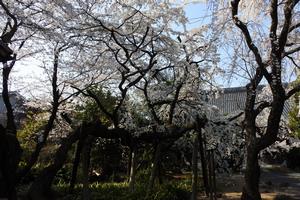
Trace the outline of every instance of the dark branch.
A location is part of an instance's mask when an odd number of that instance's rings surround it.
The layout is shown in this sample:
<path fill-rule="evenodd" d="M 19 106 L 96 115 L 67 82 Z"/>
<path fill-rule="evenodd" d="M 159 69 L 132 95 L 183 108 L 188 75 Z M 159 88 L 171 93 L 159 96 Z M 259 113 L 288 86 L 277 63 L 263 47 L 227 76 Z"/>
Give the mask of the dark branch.
<path fill-rule="evenodd" d="M 5 33 L 4 32 L 2 36 L 1 37 L 2 41 L 5 43 L 10 43 L 11 41 L 11 40 L 16 32 L 18 27 L 17 18 L 11 13 L 7 7 L 3 2 L 4 1 L 0 0 L 0 5 L 4 10 L 7 15 L 13 20 L 13 25 L 10 27 L 10 31 Z M 9 20 L 7 23 L 10 24 Z"/>

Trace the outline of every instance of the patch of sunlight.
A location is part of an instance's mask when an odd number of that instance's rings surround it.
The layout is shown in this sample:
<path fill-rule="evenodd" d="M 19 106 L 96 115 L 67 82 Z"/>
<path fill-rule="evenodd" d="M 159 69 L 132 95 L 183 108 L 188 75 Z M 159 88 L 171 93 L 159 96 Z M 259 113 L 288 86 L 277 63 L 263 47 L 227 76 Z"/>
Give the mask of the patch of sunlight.
<path fill-rule="evenodd" d="M 240 192 L 233 192 L 229 193 L 226 193 L 223 195 L 227 198 L 225 199 L 232 200 L 239 200 L 241 196 L 242 193 Z M 274 198 L 275 198 L 277 194 L 275 193 L 262 193 L 261 195 L 263 200 L 274 200 Z"/>

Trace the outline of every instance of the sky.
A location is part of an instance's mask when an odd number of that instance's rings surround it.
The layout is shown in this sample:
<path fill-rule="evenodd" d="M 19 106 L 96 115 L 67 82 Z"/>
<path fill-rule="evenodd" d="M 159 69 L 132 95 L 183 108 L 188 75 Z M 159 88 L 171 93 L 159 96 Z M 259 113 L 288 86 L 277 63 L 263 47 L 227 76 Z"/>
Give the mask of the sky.
<path fill-rule="evenodd" d="M 200 26 L 204 24 L 208 24 L 210 22 L 211 18 L 211 10 L 206 3 L 204 3 L 200 1 L 191 1 L 191 3 L 187 3 L 186 10 L 185 8 L 186 14 L 190 22 L 187 26 L 188 30 L 199 27 Z M 237 87 L 244 86 L 247 82 L 247 80 L 245 79 L 233 77 L 229 80 L 227 79 L 225 80 L 223 75 L 222 77 L 216 79 L 219 87 Z M 220 47 L 219 52 L 221 57 L 221 61 L 218 65 L 222 65 L 222 58 L 226 57 L 225 53 L 223 53 Z M 195 2 L 197 3 L 192 3 Z"/>

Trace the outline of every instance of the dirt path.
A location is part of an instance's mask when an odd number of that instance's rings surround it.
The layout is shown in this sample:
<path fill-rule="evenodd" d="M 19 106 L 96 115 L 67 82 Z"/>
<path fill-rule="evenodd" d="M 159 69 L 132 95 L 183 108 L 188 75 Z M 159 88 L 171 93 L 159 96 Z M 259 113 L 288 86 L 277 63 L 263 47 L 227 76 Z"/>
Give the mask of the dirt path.
<path fill-rule="evenodd" d="M 300 173 L 290 171 L 274 166 L 263 166 L 261 174 L 261 180 L 260 189 L 262 196 L 263 200 L 300 200 Z M 231 200 L 236 200 L 240 199 L 243 183 L 243 174 L 234 174 L 232 175 L 225 175 L 218 177 L 217 182 L 218 191 L 220 196 L 218 199 Z M 202 196 L 204 195 L 199 194 L 199 200 L 208 199 Z"/>

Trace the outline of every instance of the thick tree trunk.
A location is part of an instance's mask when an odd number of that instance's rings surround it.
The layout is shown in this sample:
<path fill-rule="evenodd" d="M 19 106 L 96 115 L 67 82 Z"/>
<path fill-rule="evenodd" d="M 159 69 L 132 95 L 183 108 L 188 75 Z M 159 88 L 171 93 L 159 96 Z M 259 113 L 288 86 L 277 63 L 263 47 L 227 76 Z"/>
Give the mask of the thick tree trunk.
<path fill-rule="evenodd" d="M 193 147 L 192 164 L 192 189 L 191 200 L 195 200 L 197 199 L 197 195 L 198 177 L 198 148 L 199 146 L 198 133 L 195 137 Z"/>
<path fill-rule="evenodd" d="M 132 160 L 133 148 L 132 147 L 128 148 L 130 149 L 129 154 L 128 162 L 127 166 L 127 170 L 128 182 L 130 181 L 130 177 L 132 164 Z"/>
<path fill-rule="evenodd" d="M 3 64 L 3 68 L 2 77 L 3 75 L 2 84 L 2 88 L 3 86 L 2 92 L 2 96 L 6 109 L 6 117 L 7 115 L 6 124 L 6 132 L 9 133 L 16 135 L 16 127 L 14 115 L 13 110 L 13 108 L 10 101 L 10 97 L 8 89 L 8 85 L 9 77 L 11 71 L 14 65 L 14 62 L 10 63 L 11 64 L 5 63 Z"/>
<path fill-rule="evenodd" d="M 160 143 L 156 146 L 154 158 L 153 160 L 151 172 L 149 181 L 147 189 L 147 196 L 152 190 L 154 185 L 155 179 L 157 176 L 158 171 L 158 167 L 161 155 L 161 145 Z"/>
<path fill-rule="evenodd" d="M 0 153 L 0 188 L 0 198 L 5 198 L 11 200 L 17 199 L 15 187 L 16 185 L 16 173 L 20 159 L 22 151 L 18 140 L 16 134 L 16 128 L 13 110 L 13 108 L 10 102 L 10 97 L 8 89 L 8 85 L 9 77 L 11 71 L 15 63 L 15 59 L 11 63 L 3 62 L 2 81 L 2 96 L 6 109 L 6 128 L 1 126 L 0 135 L 0 144 L 1 148 Z"/>
<path fill-rule="evenodd" d="M 83 158 L 82 160 L 82 164 L 83 184 L 82 199 L 84 200 L 88 200 L 92 197 L 91 196 L 89 188 L 89 176 L 90 160 L 91 146 L 93 138 L 94 137 L 89 136 L 84 145 L 82 153 Z"/>
<path fill-rule="evenodd" d="M 1 128 L 0 139 L 0 198 L 5 198 L 9 200 L 16 200 L 17 198 L 16 194 L 15 185 L 16 172 L 20 158 L 21 154 L 21 148 L 17 139 L 14 135 L 9 134 L 5 134 L 5 130 L 2 126 Z"/>
<path fill-rule="evenodd" d="M 73 164 L 72 173 L 70 183 L 69 192 L 72 193 L 73 193 L 77 177 L 78 168 L 80 161 L 80 156 L 82 151 L 83 145 L 85 141 L 85 137 L 83 138 L 82 138 L 78 141 L 75 154 Z"/>
<path fill-rule="evenodd" d="M 253 145 L 255 144 L 249 144 L 247 148 L 247 159 L 245 175 L 245 186 L 244 184 L 241 200 L 261 200 L 261 196 L 259 190 L 260 166 L 259 168 L 258 159 L 258 152 L 254 150 L 257 148 Z"/>
<path fill-rule="evenodd" d="M 205 149 L 204 140 L 202 134 L 202 130 L 200 130 L 202 129 L 198 130 L 199 136 L 199 147 L 201 163 L 202 173 L 203 178 L 203 182 L 205 190 L 206 195 L 209 196 L 209 190 L 210 190 L 208 182 L 207 165 L 206 161 L 205 152 L 206 151 Z"/>
<path fill-rule="evenodd" d="M 130 158 L 131 156 L 131 165 L 130 169 L 129 184 L 129 189 L 132 193 L 134 191 L 135 187 L 136 170 L 137 166 L 136 168 L 137 162 L 137 148 L 135 147 L 133 147 L 132 152 Z"/>
<path fill-rule="evenodd" d="M 163 171 L 161 163 L 159 161 L 158 166 L 157 174 L 158 182 L 161 186 L 163 183 Z"/>
<path fill-rule="evenodd" d="M 296 26 L 292 26 L 292 18 L 295 7 L 299 1 L 285 1 L 282 5 L 275 1 L 270 1 L 270 16 L 271 16 L 269 37 L 271 46 L 267 49 L 270 50 L 270 54 L 269 58 L 265 58 L 268 62 L 263 61 L 260 52 L 264 51 L 263 49 L 259 50 L 257 46 L 253 43 L 252 37 L 248 29 L 247 24 L 239 19 L 239 8 L 240 0 L 232 0 L 231 3 L 232 19 L 235 24 L 242 32 L 246 41 L 247 45 L 252 52 L 254 54 L 257 66 L 254 73 L 251 77 L 251 81 L 247 86 L 247 97 L 245 109 L 245 124 L 247 148 L 247 160 L 245 176 L 245 184 L 242 197 L 243 200 L 260 200 L 261 198 L 259 192 L 259 178 L 260 174 L 258 160 L 258 155 L 259 151 L 271 145 L 275 142 L 277 137 L 282 113 L 285 101 L 289 99 L 294 94 L 300 90 L 299 85 L 290 90 L 286 93 L 285 89 L 283 88 L 282 77 L 283 68 L 282 63 L 284 57 L 290 55 L 285 53 L 285 48 L 289 39 L 289 34 Z M 267 101 L 260 103 L 257 102 L 257 88 L 264 77 L 267 81 L 273 93 L 269 96 L 272 98 L 272 102 Z M 268 117 L 267 126 L 264 134 L 258 138 L 256 136 L 256 124 L 257 116 L 267 107 L 271 107 Z M 283 26 L 278 26 L 278 13 L 284 11 Z M 296 53 L 299 49 L 295 49 L 295 51 L 291 51 L 290 54 Z"/>

